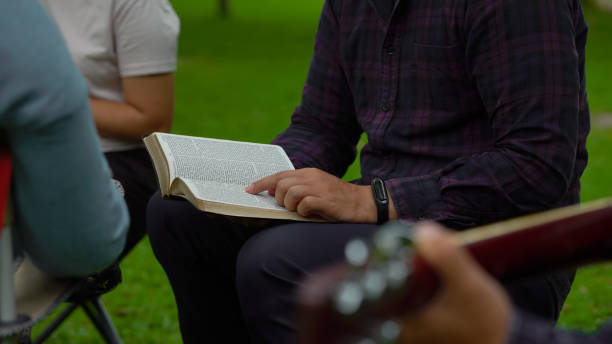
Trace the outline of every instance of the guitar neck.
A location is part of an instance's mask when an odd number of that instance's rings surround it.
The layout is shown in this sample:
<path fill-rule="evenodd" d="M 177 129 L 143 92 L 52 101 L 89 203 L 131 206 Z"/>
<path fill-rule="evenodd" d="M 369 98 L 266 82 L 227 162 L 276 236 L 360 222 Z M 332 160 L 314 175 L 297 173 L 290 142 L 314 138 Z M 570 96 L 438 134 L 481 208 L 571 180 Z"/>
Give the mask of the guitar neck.
<path fill-rule="evenodd" d="M 511 220 L 452 234 L 458 244 L 466 248 L 480 265 L 493 276 L 502 281 L 507 281 L 605 260 L 612 260 L 612 199 L 606 199 L 577 206 L 573 206 Z M 419 255 L 407 254 L 393 259 L 403 259 L 409 268 L 410 274 L 401 287 L 386 291 L 380 298 L 365 300 L 358 310 L 350 314 L 341 314 L 334 303 L 339 285 L 348 280 L 359 280 L 359 274 L 368 274 L 368 266 L 360 273 L 346 264 L 338 264 L 313 275 L 300 292 L 304 330 L 305 335 L 301 343 L 337 343 L 337 339 L 346 335 L 359 333 L 374 321 L 399 317 L 424 305 L 435 295 L 440 285 L 436 274 Z"/>
<path fill-rule="evenodd" d="M 510 280 L 531 275 L 550 272 L 569 267 L 573 267 L 599 261 L 612 259 L 612 200 L 603 200 L 583 205 L 565 208 L 487 226 L 468 231 L 457 233 L 456 238 L 490 274 L 501 280 Z"/>

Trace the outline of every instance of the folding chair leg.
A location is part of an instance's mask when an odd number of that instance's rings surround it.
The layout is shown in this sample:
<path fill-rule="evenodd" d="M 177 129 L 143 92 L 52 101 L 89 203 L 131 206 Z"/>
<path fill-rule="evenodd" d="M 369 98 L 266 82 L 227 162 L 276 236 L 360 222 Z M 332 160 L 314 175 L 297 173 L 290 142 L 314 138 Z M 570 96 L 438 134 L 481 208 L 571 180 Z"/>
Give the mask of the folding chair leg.
<path fill-rule="evenodd" d="M 70 303 L 67 307 L 63 309 L 61 313 L 39 334 L 37 338 L 33 340 L 32 344 L 40 344 L 50 336 L 61 324 L 79 305 L 75 303 Z"/>
<path fill-rule="evenodd" d="M 19 336 L 18 334 L 18 339 L 17 343 L 20 344 L 32 344 L 31 339 L 31 327 L 29 327 L 20 332 Z"/>
<path fill-rule="evenodd" d="M 0 319 L 0 323 L 5 322 L 12 322 L 17 321 L 17 317 L 15 295 L 13 281 L 13 257 L 11 233 L 11 228 L 8 226 L 4 226 L 0 239 Z"/>
<path fill-rule="evenodd" d="M 32 344 L 31 340 L 30 339 L 30 329 L 28 328 L 26 329 L 25 329 L 21 332 L 17 334 L 2 338 L 0 338 L 0 344 Z"/>
<path fill-rule="evenodd" d="M 0 235 L 0 323 L 9 323 L 17 321 L 17 316 L 15 300 L 15 296 L 13 282 L 13 259 L 12 246 L 11 231 L 9 226 L 5 226 L 0 231 L 3 235 Z M 19 335 L 16 335 L 4 338 L 0 338 L 0 343 L 13 344 L 13 343 L 17 344 L 19 339 Z"/>
<path fill-rule="evenodd" d="M 114 326 L 110 317 L 106 311 L 99 297 L 98 298 L 92 299 L 85 302 L 82 305 L 86 313 L 94 324 L 107 343 L 112 344 L 121 344 L 122 342 L 116 329 Z"/>

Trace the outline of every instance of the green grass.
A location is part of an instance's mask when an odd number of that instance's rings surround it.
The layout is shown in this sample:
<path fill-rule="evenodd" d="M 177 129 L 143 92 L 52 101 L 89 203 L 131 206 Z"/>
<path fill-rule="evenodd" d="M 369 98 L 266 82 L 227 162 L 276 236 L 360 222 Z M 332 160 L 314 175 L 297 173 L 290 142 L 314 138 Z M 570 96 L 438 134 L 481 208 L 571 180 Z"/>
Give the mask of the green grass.
<path fill-rule="evenodd" d="M 589 331 L 593 331 L 600 327 L 603 323 L 612 319 L 612 264 L 603 264 L 597 266 L 579 269 L 577 276 L 567 300 L 559 323 L 561 327 Z M 609 81 L 612 76 L 612 45 L 609 40 L 612 33 L 612 15 L 599 11 L 587 3 L 584 7 L 585 13 L 589 26 L 589 34 L 587 46 L 587 87 L 591 111 L 594 117 L 602 113 L 612 113 L 612 86 Z M 594 127 L 588 139 L 589 161 L 587 168 L 581 179 L 582 187 L 582 200 L 590 200 L 612 196 L 612 183 L 610 179 L 612 167 L 612 155 L 610 151 L 612 144 L 612 130 Z"/>
<path fill-rule="evenodd" d="M 235 1 L 231 20 L 215 17 L 213 8 L 202 6 L 199 2 L 175 1 L 175 8 L 181 13 L 182 24 L 177 95 L 176 118 L 173 132 L 260 142 L 268 142 L 289 124 L 289 115 L 298 104 L 309 63 L 319 8 L 310 1 L 305 5 L 297 5 L 292 2 L 269 1 Z"/>
<path fill-rule="evenodd" d="M 184 134 L 259 142 L 268 142 L 289 124 L 290 115 L 300 100 L 301 90 L 308 69 L 318 17 L 323 1 L 231 0 L 232 14 L 228 20 L 218 18 L 214 1 L 173 0 L 173 4 L 182 20 L 176 93 L 177 99 L 174 132 Z M 155 259 L 147 240 L 143 240 L 122 264 L 124 282 L 113 292 L 105 295 L 103 299 L 125 343 L 179 343 L 180 339 L 174 299 L 165 275 Z M 612 316 L 612 265 L 602 265 L 580 270 L 561 318 L 562 326 L 591 331 Z M 591 27 L 587 59 L 590 103 L 594 113 L 612 112 L 612 87 L 608 81 L 612 75 L 612 46 L 609 42 L 612 35 L 612 16 L 598 12 L 586 5 L 585 11 Z M 609 177 L 612 169 L 612 157 L 609 150 L 612 145 L 612 131 L 595 129 L 589 138 L 590 162 L 582 180 L 584 201 L 612 195 L 612 182 Z M 49 343 L 83 343 L 102 342 L 83 313 L 76 313 L 50 338 Z M 357 166 L 353 166 L 349 173 L 353 177 L 359 174 Z"/>
<path fill-rule="evenodd" d="M 596 9 L 588 3 L 584 5 L 585 15 L 589 25 L 589 33 L 587 47 L 587 82 L 591 109 L 593 113 L 608 112 L 612 112 L 612 88 L 610 85 L 610 78 L 612 74 L 612 15 Z"/>
<path fill-rule="evenodd" d="M 605 264 L 596 266 L 580 269 L 564 308 L 560 321 L 561 327 L 591 331 L 595 330 L 605 322 L 612 319 L 612 264 Z M 612 131 L 594 128 L 588 140 L 588 147 L 590 154 L 588 166 L 581 180 L 582 184 L 582 200 L 590 200 L 612 196 L 612 183 L 609 179 L 612 166 L 612 156 L 609 151 L 612 146 Z"/>

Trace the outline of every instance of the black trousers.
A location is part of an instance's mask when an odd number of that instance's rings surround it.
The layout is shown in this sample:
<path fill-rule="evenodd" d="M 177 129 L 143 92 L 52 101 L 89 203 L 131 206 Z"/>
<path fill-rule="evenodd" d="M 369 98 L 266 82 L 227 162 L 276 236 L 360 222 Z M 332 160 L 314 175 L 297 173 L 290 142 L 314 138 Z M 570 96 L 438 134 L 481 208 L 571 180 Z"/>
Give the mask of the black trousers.
<path fill-rule="evenodd" d="M 148 212 L 149 235 L 155 255 L 163 267 L 171 283 L 177 304 L 181 331 L 185 343 L 289 343 L 297 332 L 295 292 L 302 279 L 313 270 L 341 259 L 345 244 L 351 239 L 357 237 L 369 238 L 376 229 L 375 225 L 297 223 L 276 226 L 261 230 L 231 221 L 224 217 L 211 216 L 199 211 L 183 200 L 162 200 L 159 194 L 155 194 L 149 203 Z M 551 320 L 556 320 L 571 284 L 572 274 L 559 274 L 516 283 L 507 287 L 515 303 L 520 307 Z"/>
<path fill-rule="evenodd" d="M 127 205 L 130 217 L 130 226 L 125 247 L 121 255 L 123 257 L 143 238 L 146 233 L 146 209 L 148 201 L 153 193 L 158 189 L 156 175 L 150 158 L 147 152 L 144 148 L 140 148 L 131 150 L 105 153 L 106 158 L 112 171 L 113 177 L 121 183 L 125 191 L 124 197 Z"/>

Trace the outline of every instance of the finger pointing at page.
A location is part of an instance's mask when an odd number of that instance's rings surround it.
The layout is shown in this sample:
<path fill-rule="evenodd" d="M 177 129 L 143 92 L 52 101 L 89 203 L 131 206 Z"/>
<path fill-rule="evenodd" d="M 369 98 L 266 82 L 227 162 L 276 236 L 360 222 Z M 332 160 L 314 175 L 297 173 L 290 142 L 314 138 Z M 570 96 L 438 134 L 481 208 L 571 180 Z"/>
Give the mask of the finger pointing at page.
<path fill-rule="evenodd" d="M 370 187 L 352 184 L 342 180 L 335 176 L 315 168 L 305 168 L 300 170 L 280 172 L 255 182 L 246 188 L 247 193 L 255 194 L 267 190 L 270 194 L 275 196 L 278 204 L 285 207 L 289 210 L 308 216 L 316 216 L 332 221 L 363 223 L 371 223 L 376 222 L 376 211 Z"/>

